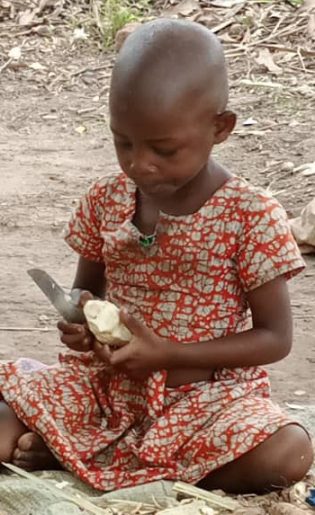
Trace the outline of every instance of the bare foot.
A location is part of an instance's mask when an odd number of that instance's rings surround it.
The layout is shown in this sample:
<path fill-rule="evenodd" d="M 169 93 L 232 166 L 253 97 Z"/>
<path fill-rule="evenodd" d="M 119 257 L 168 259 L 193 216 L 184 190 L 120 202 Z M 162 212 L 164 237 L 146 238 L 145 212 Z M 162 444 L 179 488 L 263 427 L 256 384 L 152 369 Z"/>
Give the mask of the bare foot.
<path fill-rule="evenodd" d="M 34 433 L 30 432 L 23 433 L 18 440 L 17 444 L 13 453 L 12 464 L 29 471 L 40 470 L 54 470 L 62 468 L 61 466 L 46 445 L 42 438 Z"/>
<path fill-rule="evenodd" d="M 19 439 L 27 430 L 27 429 L 21 421 L 19 421 L 14 412 L 5 402 L 0 401 L 0 462 L 11 462 L 13 453 Z"/>

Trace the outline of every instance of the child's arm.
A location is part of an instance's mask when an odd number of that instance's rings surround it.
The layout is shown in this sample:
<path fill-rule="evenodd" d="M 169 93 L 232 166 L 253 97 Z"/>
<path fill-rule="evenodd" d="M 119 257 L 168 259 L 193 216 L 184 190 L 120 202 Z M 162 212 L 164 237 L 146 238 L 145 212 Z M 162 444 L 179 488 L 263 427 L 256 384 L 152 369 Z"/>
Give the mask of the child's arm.
<path fill-rule="evenodd" d="M 97 262 L 91 261 L 81 256 L 80 255 L 78 263 L 75 277 L 72 289 L 78 289 L 91 292 L 94 296 L 98 297 L 103 298 L 105 293 L 105 267 L 104 263 Z"/>
<path fill-rule="evenodd" d="M 292 320 L 288 290 L 285 278 L 280 277 L 248 293 L 247 297 L 252 314 L 253 328 L 245 332 L 231 335 L 211 341 L 178 346 L 174 345 L 171 346 L 169 362 L 172 367 L 229 368 L 263 365 L 275 362 L 287 356 L 291 349 L 292 343 Z"/>
<path fill-rule="evenodd" d="M 82 307 L 86 301 L 93 298 L 93 296 L 103 297 L 105 293 L 105 274 L 104 276 L 105 267 L 103 263 L 94 262 L 80 256 L 77 267 L 75 278 L 73 285 L 73 290 L 79 291 L 79 302 Z M 90 351 L 93 347 L 95 339 L 86 324 L 79 324 L 69 323 L 63 320 L 57 323 L 58 330 L 61 332 L 60 337 L 62 343 L 72 350 L 83 352 Z"/>

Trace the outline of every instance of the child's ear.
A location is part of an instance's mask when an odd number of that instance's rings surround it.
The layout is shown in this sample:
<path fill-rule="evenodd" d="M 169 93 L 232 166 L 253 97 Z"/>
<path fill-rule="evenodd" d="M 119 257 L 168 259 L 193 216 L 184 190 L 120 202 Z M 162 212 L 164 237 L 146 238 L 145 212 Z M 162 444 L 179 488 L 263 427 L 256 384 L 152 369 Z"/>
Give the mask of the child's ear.
<path fill-rule="evenodd" d="M 235 114 L 231 111 L 226 111 L 222 113 L 217 115 L 216 116 L 215 127 L 214 144 L 219 144 L 225 141 L 233 130 L 235 126 L 237 118 Z"/>

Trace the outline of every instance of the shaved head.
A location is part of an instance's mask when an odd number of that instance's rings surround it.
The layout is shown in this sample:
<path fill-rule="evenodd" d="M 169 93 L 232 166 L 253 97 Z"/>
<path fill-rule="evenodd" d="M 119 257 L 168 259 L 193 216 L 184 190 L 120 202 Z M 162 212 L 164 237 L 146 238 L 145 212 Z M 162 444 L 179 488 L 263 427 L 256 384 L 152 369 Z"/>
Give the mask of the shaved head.
<path fill-rule="evenodd" d="M 183 101 L 187 107 L 201 101 L 205 107 L 215 113 L 220 113 L 225 110 L 228 98 L 228 84 L 223 49 L 217 37 L 208 29 L 196 23 L 169 19 L 161 19 L 145 23 L 127 38 L 117 58 L 112 75 L 110 98 L 111 106 L 121 102 L 132 105 L 146 106 L 164 111 Z"/>

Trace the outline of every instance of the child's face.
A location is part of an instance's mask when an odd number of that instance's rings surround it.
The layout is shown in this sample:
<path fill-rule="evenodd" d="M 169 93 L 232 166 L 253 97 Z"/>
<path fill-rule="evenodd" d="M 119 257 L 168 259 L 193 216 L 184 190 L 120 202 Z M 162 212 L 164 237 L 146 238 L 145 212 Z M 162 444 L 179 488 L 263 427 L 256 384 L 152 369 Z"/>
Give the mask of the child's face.
<path fill-rule="evenodd" d="M 197 176 L 206 166 L 213 145 L 226 139 L 231 129 L 227 114 L 219 115 L 211 113 L 201 105 L 192 106 L 186 105 L 173 106 L 164 113 L 153 107 L 149 109 L 142 106 L 139 108 L 131 107 L 113 102 L 111 106 L 111 126 L 117 155 L 121 168 L 145 194 L 152 197 L 171 196 Z"/>

